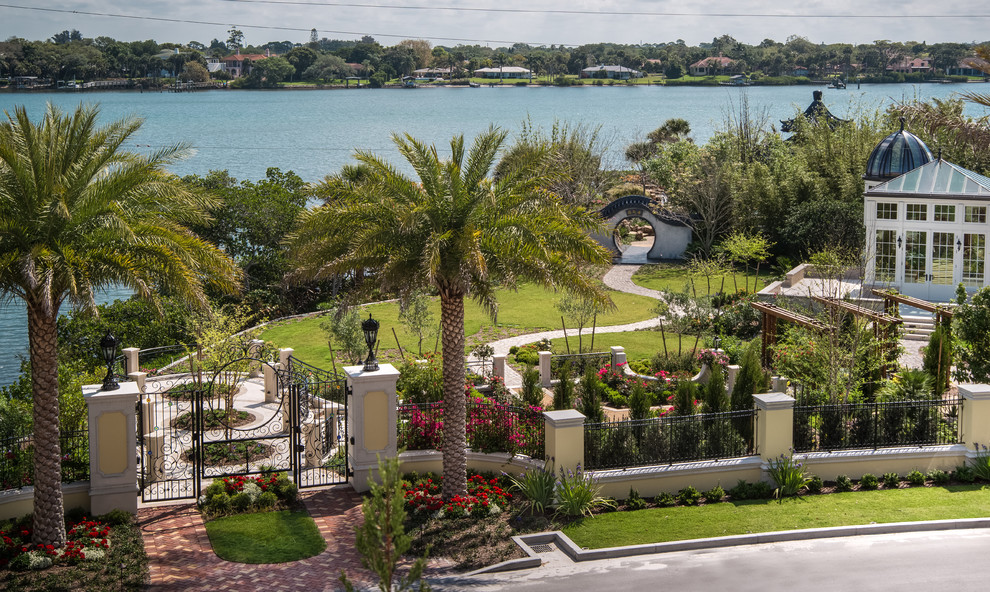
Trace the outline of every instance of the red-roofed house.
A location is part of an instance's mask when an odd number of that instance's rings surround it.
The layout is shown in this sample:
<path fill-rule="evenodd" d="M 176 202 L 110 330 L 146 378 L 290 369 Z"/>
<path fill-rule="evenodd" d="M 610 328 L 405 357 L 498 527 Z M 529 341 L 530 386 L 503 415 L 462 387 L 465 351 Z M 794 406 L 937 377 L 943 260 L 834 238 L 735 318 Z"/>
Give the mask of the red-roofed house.
<path fill-rule="evenodd" d="M 737 62 L 730 58 L 722 56 L 703 58 L 688 67 L 691 76 L 710 76 L 721 75 L 732 72 L 735 69 Z"/>
<path fill-rule="evenodd" d="M 269 51 L 264 54 L 242 54 L 238 53 L 222 58 L 222 62 L 226 71 L 230 74 L 232 78 L 249 75 L 251 70 L 250 64 L 259 60 L 262 60 L 272 56 Z"/>
<path fill-rule="evenodd" d="M 932 70 L 931 61 L 929 58 L 914 58 L 909 60 L 905 60 L 887 66 L 887 71 L 903 73 L 930 72 Z"/>

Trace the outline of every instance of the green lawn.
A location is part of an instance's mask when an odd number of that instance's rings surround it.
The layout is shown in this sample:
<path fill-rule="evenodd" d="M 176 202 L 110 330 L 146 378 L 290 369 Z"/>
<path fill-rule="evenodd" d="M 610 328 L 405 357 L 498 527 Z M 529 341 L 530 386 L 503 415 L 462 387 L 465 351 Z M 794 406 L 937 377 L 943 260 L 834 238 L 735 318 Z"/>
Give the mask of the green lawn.
<path fill-rule="evenodd" d="M 990 513 L 990 489 L 979 484 L 941 487 L 917 487 L 905 489 L 850 492 L 785 499 L 783 503 L 767 500 L 608 513 L 580 520 L 562 529 L 579 547 L 600 548 L 765 532 L 865 524 L 985 517 Z"/>
<path fill-rule="evenodd" d="M 500 327 L 535 331 L 560 328 L 560 314 L 554 306 L 563 297 L 533 285 L 523 285 L 518 291 L 500 290 L 498 298 L 500 306 L 497 322 Z M 325 334 L 320 328 L 319 317 L 281 323 L 262 332 L 261 338 L 274 343 L 279 347 L 292 347 L 296 357 L 308 363 L 321 367 L 330 367 L 330 357 Z M 380 350 L 396 348 L 396 340 L 392 333 L 394 329 L 403 348 L 407 350 L 416 349 L 416 339 L 399 320 L 397 302 L 360 307 L 362 317 L 366 317 L 369 311 L 381 322 L 379 337 L 381 341 Z M 616 306 L 614 310 L 597 318 L 600 326 L 630 323 L 651 318 L 655 300 L 645 297 L 611 291 L 610 295 Z M 471 336 L 492 325 L 491 319 L 474 301 L 467 301 L 465 305 L 465 334 Z M 435 323 L 439 326 L 439 301 L 435 297 L 432 307 Z M 433 350 L 436 331 L 424 344 L 424 351 Z"/>
<path fill-rule="evenodd" d="M 658 351 L 663 352 L 663 345 L 660 331 L 631 331 L 629 332 L 596 334 L 594 340 L 594 351 L 601 352 L 607 352 L 611 346 L 621 346 L 625 348 L 628 361 L 652 358 Z M 678 335 L 667 331 L 666 336 L 668 352 L 678 352 Z M 567 353 L 567 348 L 562 338 L 552 340 L 552 351 L 558 353 Z M 683 351 L 689 351 L 694 346 L 695 336 L 683 335 L 681 345 Z M 568 339 L 572 353 L 577 353 L 578 343 L 577 335 L 568 330 Z M 583 336 L 584 351 L 588 351 L 591 344 L 591 334 Z M 704 347 L 703 339 L 698 346 Z"/>
<path fill-rule="evenodd" d="M 290 562 L 318 555 L 326 548 L 326 542 L 320 534 L 316 524 L 306 511 L 282 511 L 233 515 L 207 522 L 205 526 L 214 551 L 222 560 L 242 563 L 253 564 Z"/>
<path fill-rule="evenodd" d="M 666 263 L 654 265 L 644 265 L 634 274 L 632 279 L 635 284 L 646 288 L 663 291 L 678 292 L 683 292 L 690 287 L 691 278 L 688 273 L 688 268 L 687 264 Z M 730 293 L 743 289 L 747 282 L 751 291 L 757 280 L 755 270 L 751 270 L 748 274 L 743 271 L 712 277 L 710 283 L 703 276 L 695 277 L 693 290 L 689 293 L 693 294 L 695 290 L 699 296 L 721 291 Z M 763 284 L 768 275 L 769 270 L 761 270 L 758 283 Z"/>

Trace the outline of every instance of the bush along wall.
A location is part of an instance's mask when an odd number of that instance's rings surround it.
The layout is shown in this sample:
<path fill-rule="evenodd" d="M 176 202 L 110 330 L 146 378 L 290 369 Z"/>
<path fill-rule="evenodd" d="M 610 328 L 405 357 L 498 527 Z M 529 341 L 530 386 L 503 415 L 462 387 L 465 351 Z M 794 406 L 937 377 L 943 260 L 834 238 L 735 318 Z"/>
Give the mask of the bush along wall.
<path fill-rule="evenodd" d="M 287 508 L 296 502 L 298 489 L 285 473 L 264 473 L 260 475 L 224 477 L 213 481 L 203 492 L 198 501 L 201 512 L 209 519 L 232 514 Z"/>

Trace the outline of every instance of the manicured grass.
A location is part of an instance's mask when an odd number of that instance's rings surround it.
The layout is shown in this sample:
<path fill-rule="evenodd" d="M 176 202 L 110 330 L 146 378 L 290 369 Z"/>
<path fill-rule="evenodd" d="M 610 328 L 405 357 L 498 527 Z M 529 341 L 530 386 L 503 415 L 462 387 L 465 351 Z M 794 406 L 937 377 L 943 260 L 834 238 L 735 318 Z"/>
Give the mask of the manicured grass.
<path fill-rule="evenodd" d="M 594 351 L 607 352 L 611 346 L 624 346 L 628 361 L 652 358 L 656 353 L 663 351 L 663 343 L 660 331 L 631 331 L 627 332 L 596 334 L 594 338 Z M 678 352 L 678 341 L 677 334 L 667 331 L 666 336 L 667 348 L 669 352 Z M 551 341 L 553 351 L 557 353 L 567 353 L 567 348 L 562 337 Z M 686 335 L 682 337 L 681 347 L 683 351 L 690 351 L 695 342 L 695 336 Z M 577 353 L 578 343 L 577 334 L 569 329 L 569 335 L 568 339 L 572 353 Z M 583 335 L 584 352 L 591 346 L 591 335 Z M 703 339 L 698 346 L 704 347 Z"/>
<path fill-rule="evenodd" d="M 523 285 L 517 291 L 501 290 L 498 296 L 500 306 L 497 322 L 501 327 L 538 330 L 560 328 L 560 315 L 554 305 L 563 297 L 534 285 Z M 317 317 L 273 326 L 262 333 L 261 339 L 271 341 L 280 347 L 292 347 L 296 357 L 308 363 L 321 367 L 330 368 L 330 357 L 325 335 L 320 326 L 321 319 Z M 403 349 L 416 350 L 416 339 L 398 319 L 398 303 L 385 303 L 361 307 L 361 315 L 366 318 L 369 311 L 381 324 L 379 335 L 382 350 L 396 348 L 395 337 L 391 334 L 394 328 Z M 654 299 L 613 291 L 609 291 L 616 309 L 598 316 L 600 326 L 622 324 L 645 320 L 652 316 L 651 309 L 655 304 Z M 491 320 L 481 307 L 473 301 L 466 301 L 465 306 L 465 335 L 473 335 L 492 324 Z M 435 331 L 424 343 L 424 351 L 432 351 L 436 342 Z M 439 300 L 434 298 L 432 309 L 435 322 L 439 325 Z"/>
<path fill-rule="evenodd" d="M 326 541 L 322 538 L 314 521 L 305 511 L 283 511 L 242 514 L 217 519 L 206 523 L 206 529 L 214 551 L 220 558 L 229 561 L 252 564 L 290 562 L 314 556 L 326 549 Z"/>
<path fill-rule="evenodd" d="M 990 503 L 990 489 L 980 485 L 959 485 L 943 487 L 919 487 L 904 489 L 850 492 L 785 499 L 782 503 L 766 500 L 607 513 L 580 520 L 562 529 L 579 547 L 599 548 L 754 533 L 851 525 L 985 517 Z"/>
<path fill-rule="evenodd" d="M 690 285 L 691 281 L 686 264 L 666 263 L 654 265 L 646 265 L 642 267 L 634 274 L 632 279 L 635 284 L 647 288 L 661 291 L 678 292 L 683 292 L 687 289 L 691 295 L 705 295 L 721 291 L 729 293 L 741 290 L 748 284 L 750 291 L 758 280 L 754 269 L 747 274 L 742 271 L 712 277 L 710 285 L 704 276 L 695 277 L 693 291 Z M 768 275 L 769 270 L 761 269 L 759 280 L 761 287 Z"/>

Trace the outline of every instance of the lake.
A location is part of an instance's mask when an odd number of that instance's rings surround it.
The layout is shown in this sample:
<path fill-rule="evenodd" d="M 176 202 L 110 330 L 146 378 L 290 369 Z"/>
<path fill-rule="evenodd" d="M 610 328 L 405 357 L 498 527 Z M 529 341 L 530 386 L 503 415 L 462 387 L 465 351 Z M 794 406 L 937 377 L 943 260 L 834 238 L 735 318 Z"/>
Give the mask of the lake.
<path fill-rule="evenodd" d="M 318 180 L 350 161 L 355 149 L 372 151 L 398 164 L 401 159 L 389 140 L 391 133 L 408 133 L 425 142 L 445 146 L 453 135 L 463 134 L 469 139 L 494 124 L 516 134 L 525 120 L 549 129 L 556 120 L 599 130 L 610 167 L 627 167 L 622 157 L 624 147 L 675 116 L 689 121 L 696 142 L 705 142 L 746 97 L 753 112 L 765 112 L 774 126 L 810 105 L 814 86 L 755 87 L 603 87 L 359 89 L 339 90 L 202 91 L 193 93 L 121 92 L 0 93 L 0 109 L 9 110 L 24 104 L 32 118 L 38 118 L 49 101 L 69 111 L 81 102 L 100 103 L 104 121 L 136 114 L 146 122 L 126 148 L 146 152 L 181 141 L 193 145 L 195 155 L 173 167 L 176 174 L 203 174 L 224 168 L 239 179 L 261 180 L 269 166 L 294 171 L 306 181 Z M 846 90 L 824 90 L 824 102 L 837 117 L 851 118 L 861 106 L 882 108 L 894 101 L 947 97 L 960 90 L 989 91 L 990 86 L 981 84 L 866 85 Z M 27 355 L 26 319 L 22 304 L 15 302 L 0 306 L 0 386 L 15 380 L 19 367 L 18 356 Z M 969 105 L 966 113 L 983 116 L 985 108 Z M 127 294 L 120 292 L 103 295 L 101 301 Z"/>

